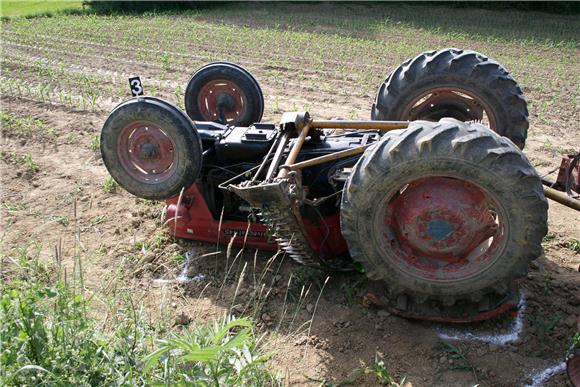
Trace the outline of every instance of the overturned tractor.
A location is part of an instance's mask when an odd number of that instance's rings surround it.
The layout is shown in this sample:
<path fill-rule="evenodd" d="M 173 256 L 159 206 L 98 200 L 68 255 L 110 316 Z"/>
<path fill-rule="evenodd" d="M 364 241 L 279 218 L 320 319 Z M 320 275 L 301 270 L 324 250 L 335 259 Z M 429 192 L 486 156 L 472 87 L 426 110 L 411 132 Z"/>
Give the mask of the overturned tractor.
<path fill-rule="evenodd" d="M 103 160 L 112 177 L 129 192 L 141 198 L 167 201 L 166 222 L 169 233 L 181 238 L 224 243 L 271 250 L 281 249 L 296 262 L 325 270 L 361 270 L 380 286 L 373 301 L 403 316 L 459 322 L 487 319 L 518 305 L 517 279 L 526 275 L 530 262 L 542 254 L 542 239 L 547 231 L 547 204 L 541 180 L 522 151 L 529 126 L 527 106 L 519 86 L 501 65 L 476 52 L 447 49 L 423 53 L 399 66 L 380 87 L 373 107 L 371 121 L 321 120 L 304 112 L 284 113 L 278 124 L 260 123 L 265 103 L 257 80 L 241 66 L 226 62 L 215 62 L 199 69 L 188 83 L 185 98 L 186 113 L 162 99 L 142 96 L 142 86 L 136 77 L 130 80 L 135 97 L 117 106 L 105 122 L 100 140 Z M 578 189 L 577 175 L 568 173 L 568 190 Z M 577 203 L 559 192 L 560 201 Z M 578 159 L 565 171 L 577 169 Z"/>

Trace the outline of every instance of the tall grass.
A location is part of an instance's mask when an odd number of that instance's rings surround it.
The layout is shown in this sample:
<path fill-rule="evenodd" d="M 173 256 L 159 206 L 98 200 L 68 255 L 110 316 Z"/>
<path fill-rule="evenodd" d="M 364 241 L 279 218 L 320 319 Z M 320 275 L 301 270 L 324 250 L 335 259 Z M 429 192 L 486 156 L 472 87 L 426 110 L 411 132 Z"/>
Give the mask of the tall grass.
<path fill-rule="evenodd" d="M 247 386 L 280 385 L 278 377 L 267 369 L 264 363 L 270 356 L 261 353 L 255 338 L 253 321 L 246 319 L 238 319 L 228 316 L 203 324 L 194 324 L 183 330 L 175 330 L 163 337 L 148 323 L 145 314 L 135 306 L 132 300 L 115 300 L 119 304 L 114 329 L 103 327 L 87 312 L 92 308 L 91 298 L 84 294 L 79 277 L 67 275 L 67 271 L 56 265 L 43 264 L 38 258 L 40 249 L 34 249 L 31 255 L 26 249 L 15 249 L 3 263 L 0 303 L 0 386 L 35 385 L 67 385 L 90 386 L 115 385 L 194 385 L 213 386 L 234 385 Z"/>

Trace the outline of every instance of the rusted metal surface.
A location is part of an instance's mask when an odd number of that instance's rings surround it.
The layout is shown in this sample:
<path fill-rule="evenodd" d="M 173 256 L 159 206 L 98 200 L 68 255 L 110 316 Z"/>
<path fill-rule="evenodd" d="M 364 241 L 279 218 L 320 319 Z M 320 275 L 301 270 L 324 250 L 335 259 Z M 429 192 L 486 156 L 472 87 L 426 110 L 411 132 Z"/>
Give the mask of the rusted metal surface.
<path fill-rule="evenodd" d="M 556 186 L 552 188 L 556 188 L 566 192 L 570 196 L 577 196 L 580 192 L 580 151 L 575 155 L 568 155 L 568 157 L 562 159 L 555 185 Z"/>
<path fill-rule="evenodd" d="M 176 159 L 175 146 L 172 140 L 163 130 L 153 123 L 144 121 L 137 121 L 121 129 L 118 141 L 117 155 L 122 166 L 132 177 L 142 182 L 158 183 L 168 179 L 172 175 Z"/>
<path fill-rule="evenodd" d="M 580 387 L 580 348 L 574 348 L 568 356 L 566 363 L 566 370 L 569 380 L 574 387 Z"/>
<path fill-rule="evenodd" d="M 304 161 L 297 163 L 289 165 L 285 165 L 280 168 L 285 168 L 295 170 L 306 168 L 332 161 L 356 155 L 362 153 L 372 144 L 366 145 L 333 153 Z"/>
<path fill-rule="evenodd" d="M 313 120 L 311 124 L 311 128 L 322 129 L 346 129 L 369 130 L 389 131 L 399 129 L 404 129 L 408 127 L 409 123 L 408 121 L 371 121 L 349 120 Z"/>
<path fill-rule="evenodd" d="M 307 122 L 301 129 L 298 137 L 292 146 L 285 163 L 287 165 L 293 164 L 296 160 L 301 150 L 305 140 L 310 130 L 311 126 L 310 122 Z M 285 167 L 281 167 L 277 177 L 280 178 L 285 178 L 290 170 Z"/>
<path fill-rule="evenodd" d="M 547 186 L 543 186 L 544 192 L 546 197 L 557 202 L 575 210 L 580 211 L 580 200 L 574 199 L 562 192 L 554 189 Z"/>
<path fill-rule="evenodd" d="M 464 279 L 484 270 L 494 263 L 503 240 L 503 226 L 497 205 L 494 200 L 473 184 L 459 179 L 444 177 L 427 177 L 412 181 L 386 206 L 383 221 L 385 236 L 384 248 L 393 252 L 394 262 L 403 271 L 418 277 L 436 281 L 447 281 Z"/>
<path fill-rule="evenodd" d="M 401 317 L 438 322 L 462 324 L 488 320 L 500 316 L 508 314 L 516 315 L 520 297 L 517 287 L 513 286 L 505 296 L 500 296 L 496 294 L 489 295 L 489 308 L 481 309 L 478 303 L 457 304 L 452 306 L 444 306 L 437 303 L 433 303 L 429 301 L 421 303 L 416 303 L 408 299 L 402 309 L 396 297 L 379 296 L 376 292 L 370 292 L 366 294 L 363 301 L 377 308 L 386 310 L 393 314 Z"/>
<path fill-rule="evenodd" d="M 206 83 L 200 91 L 197 100 L 198 108 L 205 121 L 210 121 L 221 120 L 224 124 L 244 115 L 248 105 L 245 103 L 246 97 L 244 92 L 236 83 L 223 79 L 219 79 Z"/>
<path fill-rule="evenodd" d="M 445 117 L 452 117 L 464 121 L 478 121 L 483 122 L 492 129 L 496 131 L 496 120 L 486 102 L 479 96 L 470 91 L 456 87 L 442 87 L 428 90 L 416 96 L 401 115 L 410 121 L 419 120 L 437 121 Z M 483 118 L 487 118 L 486 123 Z"/>

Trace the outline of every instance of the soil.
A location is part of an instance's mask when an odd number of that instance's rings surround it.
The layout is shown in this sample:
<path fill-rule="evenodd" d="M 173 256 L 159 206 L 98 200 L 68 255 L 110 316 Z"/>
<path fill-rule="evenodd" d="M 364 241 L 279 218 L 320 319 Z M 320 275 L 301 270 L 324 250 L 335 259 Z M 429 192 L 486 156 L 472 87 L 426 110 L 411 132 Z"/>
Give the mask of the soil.
<path fill-rule="evenodd" d="M 365 295 L 373 285 L 360 274 L 325 274 L 301 267 L 280 255 L 269 265 L 270 253 L 238 250 L 228 251 L 226 246 L 172 240 L 162 237 L 161 219 L 163 204 L 138 199 L 119 189 L 106 193 L 102 186 L 108 175 L 99 154 L 90 147 L 115 101 L 105 103 L 103 110 L 87 111 L 7 93 L 1 97 L 1 111 L 11 115 L 39 119 L 57 133 L 49 139 L 3 131 L 0 166 L 3 261 L 13 254 L 12 248 L 38 240 L 42 258 L 52 261 L 56 258 L 71 274 L 75 268 L 75 256 L 81 255 L 85 286 L 88 293 L 124 292 L 141 302 L 150 319 L 172 325 L 185 325 L 218 317 L 229 310 L 236 314 L 249 314 L 255 317 L 267 348 L 276 355 L 268 362 L 290 379 L 290 385 L 320 385 L 325 382 L 377 386 L 376 377 L 359 369 L 381 359 L 396 382 L 402 378 L 413 386 L 510 386 L 533 383 L 533 374 L 561 362 L 576 331 L 580 307 L 579 253 L 570 247 L 570 239 L 580 239 L 580 213 L 551 201 L 549 211 L 549 233 L 545 243 L 545 254 L 532 264 L 529 274 L 521 283 L 526 311 L 522 316 L 523 328 L 512 343 L 500 344 L 473 339 L 443 340 L 440 334 L 472 333 L 476 335 L 513 333 L 514 318 L 508 317 L 478 324 L 454 326 L 402 319 L 365 303 Z M 282 107 L 312 105 L 311 114 L 319 118 L 346 117 L 354 112 L 361 117 L 369 117 L 372 96 L 353 93 L 357 82 L 345 85 L 345 95 L 316 91 L 316 82 L 321 76 L 315 72 L 306 75 L 292 94 L 286 93 L 288 85 L 269 79 L 268 67 L 264 64 L 257 72 L 266 97 L 265 122 L 278 120 L 281 113 L 274 113 L 273 103 L 280 98 Z M 532 116 L 532 126 L 525 152 L 542 174 L 558 166 L 562 150 L 578 147 L 579 127 L 546 125 Z M 195 257 L 187 271 L 198 278 L 186 284 L 175 281 L 182 268 L 178 258 L 187 252 Z M 105 52 L 101 59 L 91 62 L 87 69 L 108 71 Z M 561 374 L 548 380 L 546 386 L 567 385 L 566 376 Z M 107 307 L 96 305 L 93 314 L 108 321 Z M 21 160 L 29 154 L 39 166 L 35 173 Z M 22 61 L 22 77 L 32 81 L 38 74 L 26 71 L 27 63 Z M 186 72 L 175 75 L 174 81 L 183 83 L 188 77 Z M 566 122 L 577 122 L 577 112 L 568 112 Z M 33 47 L 28 50 L 42 57 L 41 50 Z M 533 98 L 542 101 L 542 96 L 532 91 Z M 299 298 L 303 286 L 307 296 Z M 171 95 L 168 91 L 161 90 L 160 95 Z"/>

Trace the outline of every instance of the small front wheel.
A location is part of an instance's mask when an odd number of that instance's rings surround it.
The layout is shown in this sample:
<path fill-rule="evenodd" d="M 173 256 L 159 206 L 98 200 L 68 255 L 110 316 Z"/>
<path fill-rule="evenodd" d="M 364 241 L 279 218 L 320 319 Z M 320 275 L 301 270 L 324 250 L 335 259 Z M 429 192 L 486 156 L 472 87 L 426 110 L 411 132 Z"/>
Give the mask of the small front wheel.
<path fill-rule="evenodd" d="M 195 121 L 215 121 L 234 126 L 248 126 L 261 120 L 264 109 L 264 98 L 260 86 L 254 77 L 245 69 L 237 64 L 226 62 L 215 62 L 202 67 L 194 73 L 188 83 L 185 93 L 185 108 L 190 118 Z"/>
<path fill-rule="evenodd" d="M 105 122 L 101 134 L 101 152 L 103 160 L 110 174 L 121 187 L 139 197 L 152 200 L 162 200 L 178 195 L 181 189 L 189 187 L 198 176 L 201 169 L 202 153 L 201 141 L 193 122 L 175 106 L 161 99 L 152 97 L 137 97 L 122 103 L 113 110 Z"/>

